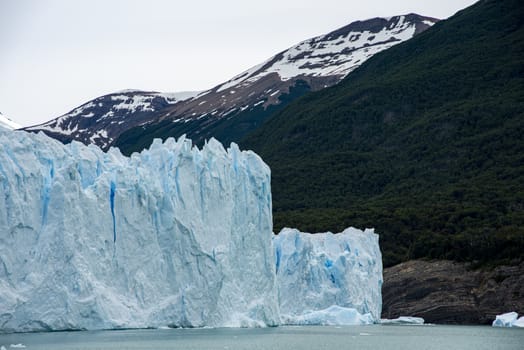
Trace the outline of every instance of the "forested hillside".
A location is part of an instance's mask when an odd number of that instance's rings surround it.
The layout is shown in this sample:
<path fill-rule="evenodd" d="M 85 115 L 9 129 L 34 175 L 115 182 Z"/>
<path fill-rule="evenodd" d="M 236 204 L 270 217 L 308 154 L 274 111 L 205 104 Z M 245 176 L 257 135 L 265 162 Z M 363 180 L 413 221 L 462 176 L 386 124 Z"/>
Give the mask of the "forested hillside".
<path fill-rule="evenodd" d="M 302 97 L 272 117 L 260 128 L 243 140 L 241 147 L 255 150 L 271 166 L 275 232 L 287 225 L 314 232 L 330 230 L 337 232 L 346 226 L 373 227 L 381 234 L 381 246 L 386 267 L 413 258 L 446 258 L 494 264 L 524 257 L 524 3 L 518 0 L 482 0 L 406 42 L 374 56 L 336 86 Z"/>

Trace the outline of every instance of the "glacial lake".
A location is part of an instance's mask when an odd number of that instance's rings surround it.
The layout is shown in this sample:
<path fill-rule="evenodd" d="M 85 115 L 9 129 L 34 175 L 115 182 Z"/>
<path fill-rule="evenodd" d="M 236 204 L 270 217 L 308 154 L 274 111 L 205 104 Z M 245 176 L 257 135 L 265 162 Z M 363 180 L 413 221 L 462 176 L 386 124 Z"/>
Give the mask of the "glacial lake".
<path fill-rule="evenodd" d="M 265 328 L 261 329 L 234 329 L 230 328 L 210 329 L 182 329 L 94 331 L 11 334 L 0 335 L 0 346 L 8 350 L 19 348 L 29 349 L 70 350 L 135 349 L 143 350 L 182 349 L 186 350 L 199 349 L 241 350 L 258 349 L 314 350 L 323 349 L 456 349 L 464 350 L 499 349 L 524 349 L 524 329 L 493 328 L 488 326 L 458 326 L 426 325 L 422 326 L 382 325 L 370 326 L 324 327 L 313 326 Z"/>

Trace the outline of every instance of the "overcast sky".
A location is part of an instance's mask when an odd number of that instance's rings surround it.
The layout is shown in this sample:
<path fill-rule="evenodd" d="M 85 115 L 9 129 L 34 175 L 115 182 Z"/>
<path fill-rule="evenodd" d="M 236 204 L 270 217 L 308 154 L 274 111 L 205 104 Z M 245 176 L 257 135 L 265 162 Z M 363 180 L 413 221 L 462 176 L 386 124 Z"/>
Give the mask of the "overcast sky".
<path fill-rule="evenodd" d="M 315 0 L 267 0 L 259 1 L 237 0 L 197 0 L 187 1 L 165 0 L 0 0 L 0 111 L 25 127 L 52 119 L 97 96 L 128 88 L 170 92 L 208 89 L 222 82 L 298 42 L 336 29 L 353 21 L 380 16 L 391 16 L 413 12 L 432 17 L 447 18 L 459 10 L 472 4 L 475 0 Z"/>

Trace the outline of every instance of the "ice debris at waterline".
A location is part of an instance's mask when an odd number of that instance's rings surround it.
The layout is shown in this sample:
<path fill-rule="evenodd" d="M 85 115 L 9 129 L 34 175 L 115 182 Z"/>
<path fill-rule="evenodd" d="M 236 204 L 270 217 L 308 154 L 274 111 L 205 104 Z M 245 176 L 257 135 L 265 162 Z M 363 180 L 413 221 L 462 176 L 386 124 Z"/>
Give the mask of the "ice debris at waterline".
<path fill-rule="evenodd" d="M 268 166 L 253 151 L 241 152 L 234 143 L 226 152 L 218 141 L 212 140 L 200 151 L 183 137 L 176 141 L 170 138 L 163 144 L 158 140 L 147 150 L 128 158 L 115 149 L 105 153 L 95 146 L 88 147 L 76 142 L 64 145 L 44 135 L 16 131 L 0 132 L 0 330 L 16 331 L 158 327 L 163 325 L 184 326 L 270 326 L 279 324 L 273 255 L 270 174 Z"/>
<path fill-rule="evenodd" d="M 509 312 L 499 315 L 497 315 L 495 320 L 493 321 L 492 326 L 495 327 L 517 327 L 524 328 L 524 315 L 519 318 L 517 312 Z"/>
<path fill-rule="evenodd" d="M 381 258 L 376 234 L 352 229 L 337 236 L 325 234 L 313 237 L 306 234 L 284 232 L 272 242 L 270 170 L 254 152 L 241 152 L 234 143 L 227 151 L 213 139 L 201 150 L 192 147 L 191 141 L 184 138 L 155 141 L 150 149 L 126 158 L 117 149 L 104 153 L 95 146 L 86 146 L 76 142 L 64 145 L 42 134 L 35 135 L 19 131 L 0 131 L 0 332 L 49 330 L 135 328 L 171 326 L 189 327 L 212 326 L 271 326 L 283 323 L 304 324 L 337 324 L 378 322 L 381 308 L 380 287 L 382 279 Z"/>
<path fill-rule="evenodd" d="M 406 316 L 400 316 L 400 317 L 393 319 L 381 319 L 380 323 L 383 324 L 391 324 L 410 325 L 423 325 L 425 321 L 424 319 L 420 317 Z"/>
<path fill-rule="evenodd" d="M 363 231 L 350 227 L 337 235 L 330 232 L 314 234 L 302 233 L 295 229 L 284 228 L 273 240 L 275 254 L 279 304 L 282 324 L 307 324 L 336 325 L 377 323 L 380 319 L 382 304 L 381 290 L 382 282 L 382 262 L 377 235 L 370 229 Z"/>

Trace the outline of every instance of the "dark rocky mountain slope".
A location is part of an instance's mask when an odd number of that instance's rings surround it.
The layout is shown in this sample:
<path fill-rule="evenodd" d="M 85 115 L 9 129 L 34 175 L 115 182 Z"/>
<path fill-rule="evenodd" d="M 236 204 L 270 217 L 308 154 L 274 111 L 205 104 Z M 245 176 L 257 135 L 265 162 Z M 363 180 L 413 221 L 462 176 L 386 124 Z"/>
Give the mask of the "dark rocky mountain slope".
<path fill-rule="evenodd" d="M 384 269 L 383 300 L 382 318 L 395 318 L 400 316 L 409 315 L 421 317 L 430 323 L 479 324 L 491 324 L 497 314 L 514 311 L 522 315 L 524 311 L 524 262 L 516 265 L 504 265 L 493 268 L 474 269 L 471 264 L 454 262 L 449 260 L 431 261 L 414 260 Z"/>

